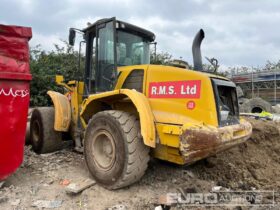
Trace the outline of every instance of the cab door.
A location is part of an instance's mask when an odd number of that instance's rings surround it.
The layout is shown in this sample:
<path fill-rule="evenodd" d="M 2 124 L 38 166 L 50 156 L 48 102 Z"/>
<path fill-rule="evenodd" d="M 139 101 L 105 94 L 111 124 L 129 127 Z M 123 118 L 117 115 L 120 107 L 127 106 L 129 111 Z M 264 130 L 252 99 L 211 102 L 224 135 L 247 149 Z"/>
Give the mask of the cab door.
<path fill-rule="evenodd" d="M 102 92 L 113 90 L 117 77 L 116 51 L 116 18 L 112 18 L 97 24 L 96 29 L 96 54 L 95 58 L 96 60 L 95 83 L 95 93 Z"/>

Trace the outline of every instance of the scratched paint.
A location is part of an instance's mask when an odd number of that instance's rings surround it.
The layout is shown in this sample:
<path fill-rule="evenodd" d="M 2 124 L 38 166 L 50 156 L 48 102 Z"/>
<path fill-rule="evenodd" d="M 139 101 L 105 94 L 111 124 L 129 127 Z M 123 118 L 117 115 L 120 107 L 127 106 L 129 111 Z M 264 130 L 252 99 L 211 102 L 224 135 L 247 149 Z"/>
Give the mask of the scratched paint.
<path fill-rule="evenodd" d="M 215 154 L 221 151 L 225 150 L 242 143 L 246 141 L 251 135 L 252 131 L 252 127 L 250 123 L 243 120 L 240 124 L 218 128 L 208 126 L 190 127 L 183 131 L 182 135 L 180 137 L 180 151 L 184 158 L 186 163 L 192 163 L 196 161 Z"/>

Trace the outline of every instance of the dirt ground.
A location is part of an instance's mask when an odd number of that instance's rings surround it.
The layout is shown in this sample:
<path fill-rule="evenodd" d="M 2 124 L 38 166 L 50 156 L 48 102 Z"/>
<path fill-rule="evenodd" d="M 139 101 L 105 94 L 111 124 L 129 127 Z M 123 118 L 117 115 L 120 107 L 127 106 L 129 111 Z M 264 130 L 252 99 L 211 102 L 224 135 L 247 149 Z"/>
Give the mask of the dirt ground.
<path fill-rule="evenodd" d="M 17 172 L 8 178 L 0 190 L 0 209 L 38 209 L 38 201 L 42 200 L 51 201 L 55 209 L 106 209 L 110 208 L 118 210 L 125 209 L 154 209 L 158 204 L 158 200 L 159 196 L 169 193 L 176 193 L 181 192 L 180 189 L 186 192 L 204 193 L 211 192 L 215 186 L 222 186 L 222 189 L 238 191 L 263 190 L 274 190 L 275 198 L 275 205 L 269 209 L 280 209 L 280 124 L 272 122 L 249 119 L 253 126 L 253 136 L 246 143 L 219 154 L 206 160 L 200 161 L 190 166 L 181 167 L 161 161 L 155 160 L 151 160 L 149 167 L 144 177 L 137 183 L 129 187 L 115 191 L 109 191 L 101 187 L 96 184 L 80 193 L 76 195 L 70 195 L 65 192 L 66 185 L 69 183 L 74 183 L 90 177 L 84 162 L 83 156 L 68 149 L 49 154 L 41 155 L 36 155 L 27 145 L 25 149 L 25 157 L 24 162 Z M 234 206 L 230 207 L 219 207 L 221 209 L 267 209 L 267 207 L 249 207 Z M 170 209 L 186 209 L 191 207 L 176 205 L 172 205 Z M 193 209 L 217 209 L 218 207 L 204 207 L 200 206 Z"/>

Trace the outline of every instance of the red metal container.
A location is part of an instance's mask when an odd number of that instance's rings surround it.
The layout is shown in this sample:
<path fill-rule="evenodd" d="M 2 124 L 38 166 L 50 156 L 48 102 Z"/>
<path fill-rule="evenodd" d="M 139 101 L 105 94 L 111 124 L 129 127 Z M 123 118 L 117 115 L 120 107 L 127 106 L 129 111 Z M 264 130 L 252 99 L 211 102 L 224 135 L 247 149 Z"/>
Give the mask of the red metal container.
<path fill-rule="evenodd" d="M 19 167 L 23 160 L 23 156 L 28 109 L 30 96 L 29 91 L 29 85 L 31 78 L 29 63 L 29 49 L 28 42 L 32 36 L 31 28 L 27 27 L 1 25 L 0 23 L 0 181 L 4 179 Z"/>

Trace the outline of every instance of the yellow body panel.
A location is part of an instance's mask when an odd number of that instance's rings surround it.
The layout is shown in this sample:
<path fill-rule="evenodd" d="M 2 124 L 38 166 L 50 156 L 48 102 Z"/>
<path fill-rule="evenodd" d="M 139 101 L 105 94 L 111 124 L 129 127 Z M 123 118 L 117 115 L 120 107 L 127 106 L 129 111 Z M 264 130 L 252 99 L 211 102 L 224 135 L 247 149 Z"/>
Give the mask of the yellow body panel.
<path fill-rule="evenodd" d="M 206 124 L 216 126 L 218 125 L 216 107 L 211 81 L 207 75 L 202 73 L 189 70 L 166 66 L 149 66 L 147 73 L 147 79 L 146 83 L 148 87 L 150 82 L 170 82 L 175 83 L 181 81 L 190 81 L 197 80 L 201 81 L 200 98 L 195 99 L 191 98 L 151 98 L 149 99 L 155 118 L 157 122 L 177 124 L 183 124 L 187 122 L 196 121 L 200 121 Z M 187 103 L 192 100 L 195 104 L 195 108 L 193 110 L 187 109 Z M 146 88 L 146 95 L 150 94 L 149 93 L 149 88 Z M 172 75 L 169 73 L 172 72 Z"/>
<path fill-rule="evenodd" d="M 135 107 L 139 114 L 141 128 L 141 132 L 145 145 L 152 147 L 155 147 L 156 143 L 156 135 L 154 121 L 152 111 L 150 107 L 147 98 L 143 94 L 138 92 L 134 90 L 124 89 L 120 89 L 118 90 L 110 91 L 102 93 L 90 95 L 84 102 L 82 106 L 81 115 L 83 124 L 85 127 L 87 123 L 87 119 L 92 116 L 96 112 L 98 112 L 99 102 L 101 101 L 112 105 L 117 104 L 121 100 L 126 100 L 128 97 Z"/>
<path fill-rule="evenodd" d="M 55 109 L 55 123 L 54 127 L 56 131 L 70 132 L 70 133 L 74 139 L 75 131 L 78 125 L 80 109 L 80 105 L 82 104 L 84 87 L 84 82 L 74 81 L 70 81 L 66 84 L 65 82 L 64 84 L 64 77 L 60 75 L 56 75 L 56 81 L 57 85 L 64 87 L 66 90 L 64 95 L 57 92 L 52 91 L 48 91 L 48 94 L 52 99 Z"/>
<path fill-rule="evenodd" d="M 152 65 L 141 65 L 135 66 L 120 67 L 119 70 L 121 72 L 115 89 L 121 88 L 125 80 L 131 71 L 135 69 L 141 69 L 145 72 L 143 82 L 143 92 L 148 99 L 156 125 L 157 135 L 158 138 L 156 148 L 153 149 L 152 153 L 154 157 L 179 164 L 186 164 L 205 157 L 208 155 L 245 141 L 251 134 L 251 127 L 242 121 L 241 122 L 242 125 L 227 126 L 221 129 L 219 129 L 215 98 L 211 81 L 211 78 L 225 80 L 229 80 L 222 77 L 195 71 L 168 66 Z M 183 81 L 193 81 L 195 80 L 200 81 L 200 96 L 196 98 L 177 97 L 171 98 L 166 97 L 158 98 L 150 97 L 150 85 L 153 83 L 175 83 Z M 213 139 L 217 138 L 219 147 L 213 143 L 218 149 L 211 148 L 202 155 L 200 150 L 194 151 L 182 149 L 182 135 L 197 126 L 200 127 L 202 133 L 206 131 L 209 127 L 213 128 L 210 132 L 218 134 Z M 187 105 L 190 101 L 195 104 L 195 109 L 188 109 Z M 197 144 L 203 144 L 203 139 L 197 138 Z M 217 133 L 222 132 L 228 133 L 228 137 Z M 231 139 L 225 144 L 221 139 Z M 233 135 L 232 130 L 236 130 Z M 185 155 L 181 155 L 183 151 Z M 211 146 L 211 141 L 208 142 Z M 188 158 L 186 157 L 191 157 L 194 159 Z"/>
<path fill-rule="evenodd" d="M 143 83 L 143 92 L 149 100 L 150 105 L 156 122 L 176 124 L 183 124 L 187 122 L 193 122 L 197 123 L 198 121 L 215 126 L 219 125 L 218 124 L 215 100 L 211 82 L 209 76 L 220 78 L 213 75 L 203 73 L 195 71 L 178 68 L 169 66 L 155 65 L 140 65 L 136 66 L 132 66 L 122 67 L 117 68 L 122 72 L 117 82 L 116 89 L 120 89 L 126 78 L 133 69 L 143 69 L 145 73 Z M 200 98 L 196 99 L 176 98 L 149 98 L 149 86 L 151 82 L 174 82 L 185 81 L 188 80 L 201 80 L 201 87 Z M 191 110 L 187 109 L 186 104 L 190 101 L 194 101 L 196 104 L 195 110 Z"/>
<path fill-rule="evenodd" d="M 174 163 L 181 165 L 184 165 L 185 163 L 184 157 L 182 156 L 177 148 L 166 146 L 159 144 L 158 144 L 155 149 L 154 148 L 151 152 L 152 156 L 162 160 L 168 161 Z"/>
<path fill-rule="evenodd" d="M 84 100 L 82 98 L 84 87 L 83 82 L 71 81 L 64 85 L 62 78 L 57 78 L 58 83 L 69 91 L 65 94 L 71 102 L 72 128 L 77 128 L 79 119 L 84 129 L 94 114 L 107 109 L 121 110 L 139 115 L 141 131 L 145 145 L 152 147 L 152 155 L 157 158 L 180 164 L 188 164 L 245 141 L 251 135 L 251 127 L 246 121 L 240 120 L 240 124 L 229 126 L 219 127 L 218 122 L 218 115 L 216 109 L 216 101 L 211 78 L 226 80 L 225 78 L 195 71 L 168 66 L 152 65 L 136 65 L 117 68 L 119 73 L 117 82 L 114 90 L 90 95 Z M 127 78 L 133 70 L 142 70 L 144 74 L 141 94 L 135 90 L 122 88 Z M 174 86 L 179 84 L 179 93 L 174 92 L 175 96 L 170 94 L 161 84 L 171 84 Z M 197 85 L 194 90 L 195 95 L 184 95 L 188 91 L 192 94 L 190 89 L 181 84 L 190 84 L 193 82 Z M 153 88 L 158 86 L 159 91 L 153 91 Z M 188 106 L 191 102 L 192 106 Z"/>
<path fill-rule="evenodd" d="M 64 132 L 68 131 L 71 121 L 71 109 L 70 104 L 68 98 L 64 95 L 60 93 L 53 91 L 48 91 L 47 93 L 51 98 L 53 102 L 55 110 L 55 118 L 54 129 L 57 131 L 64 131 Z"/>
<path fill-rule="evenodd" d="M 71 124 L 73 128 L 77 126 L 78 118 L 79 120 L 80 110 L 80 106 L 82 102 L 83 98 L 82 99 L 83 93 L 84 83 L 82 82 L 75 81 L 71 81 L 67 84 L 71 90 L 65 94 L 70 101 L 71 105 L 72 123 L 73 124 Z"/>

